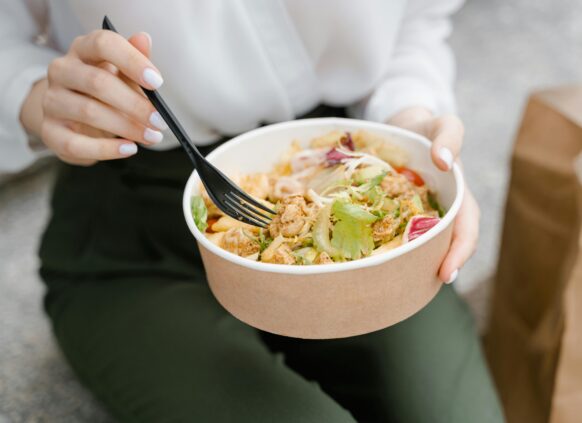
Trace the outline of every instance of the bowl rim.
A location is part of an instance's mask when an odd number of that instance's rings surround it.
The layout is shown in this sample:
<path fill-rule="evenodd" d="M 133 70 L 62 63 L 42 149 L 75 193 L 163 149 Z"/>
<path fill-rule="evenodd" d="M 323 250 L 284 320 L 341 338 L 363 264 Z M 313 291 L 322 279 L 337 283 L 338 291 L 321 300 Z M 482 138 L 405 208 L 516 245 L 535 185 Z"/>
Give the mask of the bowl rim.
<path fill-rule="evenodd" d="M 332 273 L 376 266 L 403 255 L 433 239 L 452 223 L 460 208 L 464 194 L 464 179 L 459 166 L 455 163 L 452 168 L 456 186 L 456 196 L 450 208 L 440 222 L 423 235 L 405 244 L 386 252 L 352 261 L 322 265 L 303 266 L 265 263 L 244 258 L 221 248 L 210 241 L 195 225 L 191 212 L 191 194 L 198 177 L 197 171 L 193 170 L 186 184 L 183 194 L 183 211 L 188 227 L 198 243 L 214 254 L 232 263 L 257 271 L 297 275 L 306 275 Z M 268 125 L 251 130 L 235 137 L 218 147 L 205 158 L 211 161 L 216 156 L 232 147 L 262 134 L 301 127 L 334 126 L 349 126 L 353 128 L 386 131 L 417 141 L 430 149 L 431 142 L 421 135 L 401 128 L 386 124 L 355 119 L 331 117 L 333 118 L 317 118 L 301 119 Z"/>

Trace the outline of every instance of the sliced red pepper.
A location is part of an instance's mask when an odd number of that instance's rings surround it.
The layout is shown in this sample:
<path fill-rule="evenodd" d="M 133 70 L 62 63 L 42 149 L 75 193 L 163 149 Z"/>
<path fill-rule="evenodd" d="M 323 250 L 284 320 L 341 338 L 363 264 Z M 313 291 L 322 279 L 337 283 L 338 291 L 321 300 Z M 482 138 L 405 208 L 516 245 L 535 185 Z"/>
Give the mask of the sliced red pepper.
<path fill-rule="evenodd" d="M 411 182 L 417 186 L 421 186 L 425 185 L 425 183 L 423 179 L 418 173 L 413 170 L 406 167 L 395 167 L 394 169 L 399 173 L 403 175 Z"/>

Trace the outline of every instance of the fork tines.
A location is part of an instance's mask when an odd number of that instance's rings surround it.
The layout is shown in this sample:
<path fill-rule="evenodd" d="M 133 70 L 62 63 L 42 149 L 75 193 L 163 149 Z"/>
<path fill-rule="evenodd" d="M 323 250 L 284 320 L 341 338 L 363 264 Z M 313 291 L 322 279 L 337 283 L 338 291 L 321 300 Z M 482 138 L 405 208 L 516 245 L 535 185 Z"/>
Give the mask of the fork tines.
<path fill-rule="evenodd" d="M 263 228 L 267 227 L 272 219 L 270 215 L 262 211 L 263 210 L 271 214 L 275 214 L 273 211 L 247 195 L 242 196 L 239 192 L 232 191 L 225 194 L 225 198 L 224 203 L 234 211 L 238 215 L 237 219 L 255 226 L 263 227 Z"/>

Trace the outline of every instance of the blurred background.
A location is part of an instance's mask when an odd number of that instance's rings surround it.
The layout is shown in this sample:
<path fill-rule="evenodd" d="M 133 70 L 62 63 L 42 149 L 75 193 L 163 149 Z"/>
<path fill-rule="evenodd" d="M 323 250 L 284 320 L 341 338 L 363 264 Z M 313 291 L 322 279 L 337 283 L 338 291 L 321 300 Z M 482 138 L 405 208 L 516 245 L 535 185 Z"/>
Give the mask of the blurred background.
<path fill-rule="evenodd" d="M 451 42 L 456 53 L 458 65 L 457 94 L 460 114 L 466 124 L 466 137 L 463 156 L 467 178 L 480 204 L 482 213 L 481 237 L 478 252 L 460 274 L 457 288 L 469 302 L 482 329 L 486 317 L 489 287 L 488 280 L 495 270 L 512 143 L 528 94 L 534 90 L 563 84 L 582 83 L 582 2 L 578 0 L 470 0 L 454 18 L 455 26 Z M 48 217 L 49 194 L 54 175 L 54 162 L 50 160 L 29 171 L 6 180 L 0 180 L 0 423 L 17 422 L 106 422 L 110 421 L 74 378 L 57 349 L 42 311 L 43 287 L 36 273 L 38 262 L 36 255 L 39 237 Z"/>

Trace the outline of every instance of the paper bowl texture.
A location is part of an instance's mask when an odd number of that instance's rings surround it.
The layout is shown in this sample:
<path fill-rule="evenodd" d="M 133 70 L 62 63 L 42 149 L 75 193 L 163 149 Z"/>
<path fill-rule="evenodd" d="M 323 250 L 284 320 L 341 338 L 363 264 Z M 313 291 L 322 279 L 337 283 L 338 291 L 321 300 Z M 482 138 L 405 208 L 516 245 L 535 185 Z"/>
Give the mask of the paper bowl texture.
<path fill-rule="evenodd" d="M 243 258 L 222 249 L 211 242 L 197 229 L 191 214 L 191 196 L 199 193 L 200 179 L 195 170 L 189 178 L 183 195 L 183 210 L 188 225 L 197 242 L 202 255 L 210 288 L 221 305 L 238 319 L 252 326 L 275 334 L 306 339 L 327 339 L 354 336 L 382 329 L 402 321 L 420 310 L 434 298 L 441 286 L 437 272 L 451 242 L 452 225 L 462 200 L 464 183 L 459 169 L 456 164 L 451 172 L 440 172 L 432 163 L 429 150 L 430 142 L 420 135 L 387 125 L 343 118 L 318 118 L 292 121 L 263 127 L 243 134 L 222 145 L 207 156 L 208 160 L 226 173 L 246 173 L 269 171 L 286 151 L 294 139 L 306 147 L 311 139 L 334 130 L 349 131 L 365 130 L 380 135 L 409 152 L 408 166 L 420 172 L 447 212 L 443 219 L 427 233 L 412 241 L 388 252 L 350 262 L 324 265 L 298 266 L 262 263 Z"/>

